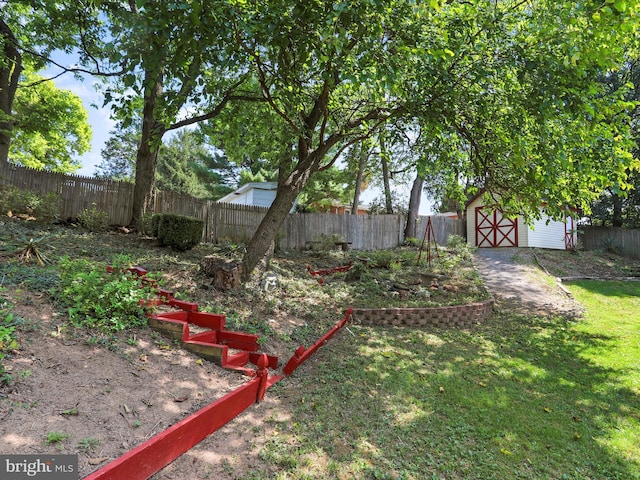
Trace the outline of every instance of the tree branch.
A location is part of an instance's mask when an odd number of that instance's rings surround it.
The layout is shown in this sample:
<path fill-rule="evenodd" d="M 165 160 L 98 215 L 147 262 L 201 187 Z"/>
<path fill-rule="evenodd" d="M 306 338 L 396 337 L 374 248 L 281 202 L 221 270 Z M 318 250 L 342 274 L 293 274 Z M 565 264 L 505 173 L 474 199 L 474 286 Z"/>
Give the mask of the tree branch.
<path fill-rule="evenodd" d="M 214 118 L 221 112 L 229 101 L 241 100 L 244 101 L 266 101 L 266 99 L 262 97 L 254 97 L 242 95 L 232 95 L 236 88 L 244 82 L 245 78 L 243 77 L 232 85 L 226 92 L 219 104 L 212 110 L 204 114 L 188 118 L 175 123 L 171 125 L 167 128 L 167 131 L 173 130 Z"/>

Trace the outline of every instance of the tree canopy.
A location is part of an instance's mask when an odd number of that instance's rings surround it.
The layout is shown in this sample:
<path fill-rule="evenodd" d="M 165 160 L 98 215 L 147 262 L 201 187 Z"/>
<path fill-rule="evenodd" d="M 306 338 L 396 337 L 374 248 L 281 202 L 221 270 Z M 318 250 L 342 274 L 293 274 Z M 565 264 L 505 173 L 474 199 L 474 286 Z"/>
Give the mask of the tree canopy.
<path fill-rule="evenodd" d="M 357 0 L 344 2 L 274 0 L 259 2 L 228 0 L 220 2 L 139 0 L 130 2 L 95 1 L 82 20 L 92 24 L 80 64 L 114 72 L 104 98 L 125 122 L 140 114 L 141 140 L 137 154 L 135 216 L 139 214 L 155 175 L 162 136 L 170 130 L 211 119 L 209 137 L 218 138 L 226 155 L 239 163 L 266 159 L 278 173 L 278 192 L 274 202 L 247 249 L 243 271 L 246 277 L 269 249 L 288 211 L 310 180 L 333 167 L 347 148 L 373 136 L 386 124 L 402 125 L 407 136 L 419 134 L 423 151 L 416 155 L 416 179 L 437 175 L 451 183 L 448 193 L 461 184 L 484 189 L 504 210 L 536 217 L 543 202 L 552 216 L 562 216 L 567 205 L 588 209 L 601 190 L 614 186 L 624 191 L 639 161 L 630 153 L 634 144 L 630 113 L 635 105 L 627 84 L 606 89 L 599 77 L 618 70 L 637 55 L 640 8 L 637 0 L 614 0 L 574 2 L 552 0 L 448 1 Z M 103 27 L 108 33 L 102 42 L 96 32 Z M 50 9 L 66 2 L 43 1 Z"/>
<path fill-rule="evenodd" d="M 590 217 L 592 224 L 617 227 L 640 228 L 640 172 L 629 169 L 627 181 L 628 188 L 622 189 L 620 184 L 615 183 L 607 187 L 593 203 L 590 207 L 592 211 Z M 634 86 L 626 92 L 625 98 L 634 102 L 640 101 L 640 69 L 639 60 L 635 58 L 625 63 L 619 71 L 608 72 L 599 79 L 608 91 L 615 91 L 630 82 Z M 632 153 L 635 159 L 640 159 L 640 107 L 637 103 L 631 112 L 631 131 L 634 142 Z"/>
<path fill-rule="evenodd" d="M 87 112 L 78 96 L 67 90 L 61 90 L 51 82 L 46 82 L 43 77 L 33 73 L 25 73 L 23 86 L 17 89 L 13 107 L 14 112 L 14 133 L 9 151 L 9 161 L 29 167 L 64 173 L 73 173 L 81 166 L 77 158 L 89 150 L 92 134 Z"/>

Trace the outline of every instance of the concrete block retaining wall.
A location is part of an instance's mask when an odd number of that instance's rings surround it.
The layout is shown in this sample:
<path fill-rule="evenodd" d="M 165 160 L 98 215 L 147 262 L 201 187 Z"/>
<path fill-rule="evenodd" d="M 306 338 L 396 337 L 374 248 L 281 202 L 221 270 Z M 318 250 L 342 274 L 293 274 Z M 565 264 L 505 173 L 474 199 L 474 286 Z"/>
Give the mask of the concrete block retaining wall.
<path fill-rule="evenodd" d="M 354 309 L 352 315 L 353 321 L 366 325 L 423 327 L 430 326 L 449 328 L 468 328 L 484 321 L 491 315 L 494 301 L 490 299 L 483 302 L 464 305 L 436 307 L 412 308 Z"/>

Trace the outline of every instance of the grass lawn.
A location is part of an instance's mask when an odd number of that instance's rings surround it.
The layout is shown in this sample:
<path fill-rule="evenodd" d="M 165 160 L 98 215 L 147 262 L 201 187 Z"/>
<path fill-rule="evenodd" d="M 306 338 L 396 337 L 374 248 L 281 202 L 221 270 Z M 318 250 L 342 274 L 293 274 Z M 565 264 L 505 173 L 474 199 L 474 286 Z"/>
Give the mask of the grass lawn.
<path fill-rule="evenodd" d="M 575 282 L 570 288 L 589 311 L 582 320 L 576 321 L 501 313 L 487 324 L 468 331 L 446 330 L 386 329 L 352 325 L 303 367 L 309 370 L 275 386 L 272 394 L 285 395 L 296 406 L 290 422 L 274 422 L 276 431 L 260 454 L 268 467 L 241 478 L 264 479 L 360 478 L 365 479 L 640 479 L 640 323 L 640 283 Z"/>

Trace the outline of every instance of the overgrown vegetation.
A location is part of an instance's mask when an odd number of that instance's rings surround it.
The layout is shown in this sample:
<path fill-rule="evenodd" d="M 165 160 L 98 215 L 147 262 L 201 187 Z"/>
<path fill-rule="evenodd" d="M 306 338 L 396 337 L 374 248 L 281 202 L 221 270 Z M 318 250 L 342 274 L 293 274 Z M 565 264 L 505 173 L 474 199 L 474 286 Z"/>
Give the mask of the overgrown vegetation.
<path fill-rule="evenodd" d="M 21 189 L 11 186 L 0 186 L 0 214 L 4 215 L 21 217 L 27 219 L 36 219 L 42 222 L 51 222 L 57 219 L 60 211 L 61 203 L 61 198 L 57 193 L 51 192 L 43 196 L 34 193 L 30 191 Z"/>
<path fill-rule="evenodd" d="M 3 362 L 5 352 L 19 347 L 18 343 L 16 339 L 16 334 L 14 322 L 14 315 L 12 311 L 13 306 L 4 298 L 0 297 L 0 385 L 7 383 L 11 380 L 11 376 L 5 369 Z M 0 286 L 0 294 L 2 290 Z"/>
<path fill-rule="evenodd" d="M 127 257 L 114 258 L 113 272 L 107 272 L 107 264 L 83 259 L 72 259 L 65 257 L 58 263 L 59 277 L 57 285 L 52 292 L 55 298 L 65 307 L 69 320 L 74 326 L 100 330 L 104 332 L 116 332 L 146 325 L 146 315 L 149 311 L 148 300 L 154 296 L 150 285 L 141 283 L 139 277 L 127 270 L 130 263 Z"/>
<path fill-rule="evenodd" d="M 101 209 L 94 203 L 90 208 L 85 208 L 78 214 L 77 221 L 81 226 L 90 232 L 94 232 L 98 233 L 107 231 L 109 227 L 109 214 Z"/>

